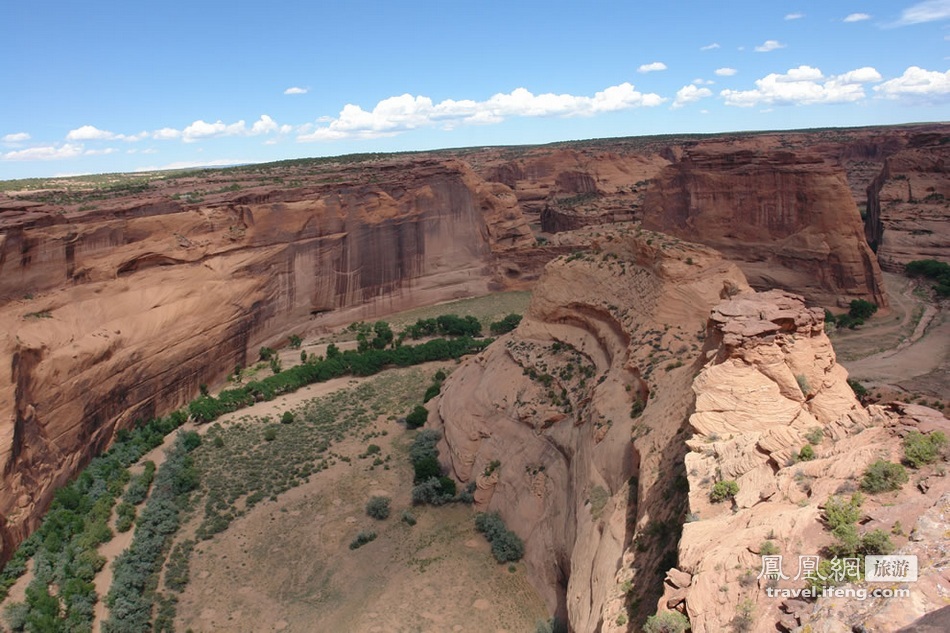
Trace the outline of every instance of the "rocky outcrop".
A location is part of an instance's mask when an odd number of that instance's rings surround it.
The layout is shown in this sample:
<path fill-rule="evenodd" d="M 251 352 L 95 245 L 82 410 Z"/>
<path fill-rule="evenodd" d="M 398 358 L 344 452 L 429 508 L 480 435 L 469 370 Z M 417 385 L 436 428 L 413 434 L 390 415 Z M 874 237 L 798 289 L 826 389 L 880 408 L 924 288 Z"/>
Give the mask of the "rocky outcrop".
<path fill-rule="evenodd" d="M 818 556 L 832 540 L 821 521 L 823 505 L 831 495 L 857 490 L 856 480 L 868 464 L 880 458 L 899 462 L 899 435 L 914 427 L 927 432 L 920 419 L 934 419 L 918 410 L 872 406 L 868 411 L 859 405 L 846 382 L 847 374 L 837 362 L 818 310 L 806 308 L 802 298 L 779 291 L 737 296 L 716 306 L 709 320 L 705 349 L 706 362 L 693 383 L 696 407 L 689 420 L 688 454 L 684 457 L 689 486 L 689 521 L 683 527 L 676 574 L 671 573 L 658 606 L 661 610 L 675 608 L 687 614 L 695 633 L 730 629 L 741 611 L 751 631 L 791 630 L 808 622 L 817 630 L 840 630 L 822 626 L 843 624 L 841 605 L 825 609 L 808 602 L 770 597 L 767 591 L 802 589 L 805 581 L 795 577 L 800 556 Z M 937 488 L 924 495 L 908 490 L 900 500 L 865 501 L 861 530 L 882 528 L 889 533 L 898 515 L 907 526 L 938 501 L 950 485 L 942 477 Z M 762 555 L 765 542 L 784 557 L 786 578 L 771 582 L 763 573 Z M 738 491 L 733 498 L 716 503 L 711 492 L 719 481 L 735 481 Z M 907 610 L 908 621 L 939 605 L 930 599 Z M 798 461 L 803 446 L 813 445 L 814 459 Z M 844 630 L 869 621 L 857 615 Z M 884 620 L 889 627 L 900 619 Z M 902 505 L 897 515 L 891 509 Z"/>
<path fill-rule="evenodd" d="M 819 155 L 800 152 L 736 148 L 732 143 L 706 143 L 686 150 L 682 159 L 666 168 L 646 195 L 643 216 L 644 226 L 710 245 L 739 263 L 753 287 L 783 287 L 805 295 L 811 300 L 828 306 L 845 305 L 856 297 L 886 306 L 880 271 L 874 254 L 865 241 L 859 213 L 842 174 L 831 168 Z"/>
<path fill-rule="evenodd" d="M 212 384 L 239 365 L 255 361 L 258 346 L 279 342 L 288 330 L 367 317 L 460 296 L 483 294 L 510 281 L 511 274 L 500 261 L 505 252 L 533 247 L 534 240 L 512 193 L 503 185 L 482 181 L 465 164 L 455 161 L 420 161 L 391 172 L 378 165 L 372 183 L 289 189 L 260 188 L 187 204 L 164 198 L 128 203 L 119 199 L 88 210 L 59 214 L 35 206 L 10 210 L 0 242 L 0 292 L 8 301 L 0 310 L 0 415 L 4 421 L 0 433 L 0 514 L 2 518 L 3 557 L 34 527 L 56 487 L 68 480 L 91 456 L 109 444 L 116 430 L 182 405 L 196 395 L 200 384 Z M 528 270 L 518 269 L 515 282 L 530 276 Z"/>
<path fill-rule="evenodd" d="M 536 288 L 528 311 L 519 328 L 452 373 L 429 421 L 444 433 L 441 454 L 452 474 L 462 482 L 477 482 L 477 508 L 499 511 L 509 526 L 525 539 L 529 574 L 542 596 L 578 631 L 625 630 L 618 617 L 632 601 L 654 602 L 662 590 L 664 563 L 675 550 L 675 526 L 685 506 L 682 434 L 692 402 L 689 386 L 699 356 L 698 329 L 722 293 L 731 294 L 749 290 L 740 271 L 711 250 L 625 225 L 578 237 L 593 247 L 550 262 Z"/>
<path fill-rule="evenodd" d="M 904 264 L 917 259 L 945 259 L 950 245 L 950 135 L 939 133 L 929 133 L 912 137 L 905 148 L 886 159 L 883 168 L 867 189 L 867 214 L 865 222 L 867 239 L 875 249 L 882 268 L 894 272 L 903 272 Z"/>

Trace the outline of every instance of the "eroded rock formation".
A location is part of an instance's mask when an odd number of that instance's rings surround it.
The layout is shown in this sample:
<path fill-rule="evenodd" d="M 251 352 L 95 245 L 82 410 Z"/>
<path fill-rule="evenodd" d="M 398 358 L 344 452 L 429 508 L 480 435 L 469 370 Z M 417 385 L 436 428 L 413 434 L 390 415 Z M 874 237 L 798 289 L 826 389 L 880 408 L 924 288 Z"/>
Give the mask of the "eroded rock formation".
<path fill-rule="evenodd" d="M 536 287 L 528 313 L 517 330 L 451 374 L 430 422 L 445 433 L 441 455 L 461 482 L 477 481 L 477 508 L 498 511 L 527 542 L 526 561 L 536 586 L 552 608 L 569 617 L 574 631 L 624 630 L 615 623 L 627 600 L 655 600 L 661 591 L 659 569 L 675 548 L 674 527 L 685 500 L 685 478 L 681 472 L 684 427 L 692 400 L 688 389 L 699 353 L 698 338 L 708 313 L 721 295 L 749 290 L 739 269 L 709 249 L 629 226 L 604 232 L 589 250 L 551 262 Z"/>
<path fill-rule="evenodd" d="M 754 631 L 790 630 L 809 622 L 818 630 L 838 630 L 834 626 L 868 625 L 870 630 L 907 623 L 942 604 L 930 594 L 890 605 L 889 615 L 881 615 L 858 604 L 830 609 L 820 601 L 816 604 L 767 596 L 766 585 L 781 589 L 802 588 L 806 582 L 797 577 L 799 556 L 817 556 L 833 540 L 822 522 L 822 508 L 830 496 L 856 491 L 859 475 L 876 459 L 900 461 L 899 436 L 914 428 L 925 432 L 948 427 L 942 414 L 922 408 L 872 406 L 865 411 L 846 383 L 847 373 L 837 362 L 818 310 L 806 308 L 800 297 L 777 291 L 737 296 L 716 306 L 710 317 L 705 349 L 706 362 L 693 383 L 695 410 L 690 417 L 689 452 L 684 459 L 688 478 L 690 521 L 683 526 L 678 567 L 669 574 L 659 609 L 679 609 L 688 615 L 694 632 L 724 631 L 734 624 L 738 611 L 745 610 Z M 925 512 L 942 511 L 946 504 L 940 498 L 950 487 L 945 478 L 930 477 L 931 487 L 905 491 L 896 498 L 865 500 L 861 530 L 883 529 L 890 534 L 897 518 L 912 526 Z M 762 573 L 762 549 L 767 541 L 785 558 L 787 578 L 772 584 Z M 734 499 L 714 503 L 710 493 L 717 481 L 735 481 L 739 487 Z M 801 449 L 813 441 L 815 458 L 800 462 Z M 934 568 L 924 575 L 939 583 L 940 572 Z"/>

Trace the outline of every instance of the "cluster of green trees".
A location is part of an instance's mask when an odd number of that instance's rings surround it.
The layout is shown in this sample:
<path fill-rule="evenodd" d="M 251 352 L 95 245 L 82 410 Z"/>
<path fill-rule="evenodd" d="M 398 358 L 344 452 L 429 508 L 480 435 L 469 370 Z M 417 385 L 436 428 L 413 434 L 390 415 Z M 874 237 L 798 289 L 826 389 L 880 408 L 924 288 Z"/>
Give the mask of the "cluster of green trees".
<path fill-rule="evenodd" d="M 155 477 L 154 488 L 140 516 L 134 538 L 129 548 L 115 560 L 113 582 L 106 599 L 110 612 L 109 617 L 103 624 L 104 633 L 138 633 L 151 629 L 153 605 L 157 597 L 155 579 L 163 566 L 173 535 L 178 531 L 182 511 L 187 503 L 189 493 L 199 486 L 199 476 L 189 452 L 200 443 L 200 436 L 181 433 L 166 456 L 166 460 Z"/>
<path fill-rule="evenodd" d="M 378 373 L 388 366 L 404 367 L 431 361 L 457 359 L 464 355 L 479 352 L 492 343 L 491 339 L 476 340 L 466 336 L 456 339 L 435 339 L 416 346 L 403 346 L 387 349 L 368 348 L 362 351 L 347 350 L 342 352 L 332 344 L 328 347 L 326 358 L 312 357 L 304 363 L 258 381 L 252 381 L 245 385 L 222 391 L 217 398 L 205 393 L 188 405 L 188 412 L 199 422 L 209 422 L 224 414 L 243 408 L 259 401 L 271 400 L 279 395 L 292 392 L 306 385 L 347 375 L 368 376 Z"/>
<path fill-rule="evenodd" d="M 434 318 L 417 320 L 414 324 L 408 326 L 400 334 L 400 338 L 410 338 L 415 340 L 436 335 L 455 337 L 479 337 L 482 333 L 482 325 L 475 316 L 460 317 L 454 314 L 446 314 Z"/>
<path fill-rule="evenodd" d="M 871 302 L 860 299 L 850 301 L 848 313 L 835 316 L 829 311 L 825 309 L 825 322 L 833 323 L 840 328 L 844 328 L 855 329 L 860 326 L 878 310 L 878 306 Z"/>
<path fill-rule="evenodd" d="M 514 313 L 512 313 L 499 320 L 490 324 L 490 332 L 495 335 L 501 335 L 513 331 L 520 323 L 522 319 L 522 316 Z"/>
<path fill-rule="evenodd" d="M 10 605 L 7 615 L 8 623 L 13 630 L 48 631 L 87 631 L 91 629 L 94 608 L 97 598 L 92 580 L 106 561 L 97 552 L 97 546 L 112 539 L 108 522 L 113 506 L 130 478 L 128 467 L 163 442 L 165 436 L 183 424 L 188 417 L 182 412 L 176 412 L 165 418 L 153 420 L 134 429 L 120 431 L 111 449 L 94 459 L 75 480 L 57 491 L 40 527 L 22 543 L 0 574 L 0 595 L 5 596 L 10 586 L 25 572 L 27 560 L 34 558 L 34 578 L 26 593 L 26 602 Z M 144 483 L 144 474 L 134 479 L 125 502 L 136 500 L 134 488 Z M 54 595 L 50 590 L 51 585 L 58 588 Z"/>
<path fill-rule="evenodd" d="M 441 505 L 456 500 L 457 486 L 453 479 L 444 475 L 438 460 L 438 451 L 435 446 L 441 438 L 441 434 L 436 430 L 427 429 L 419 432 L 416 436 L 409 452 L 410 460 L 414 470 L 414 487 L 412 491 L 412 499 L 414 504 L 420 504 Z"/>
<path fill-rule="evenodd" d="M 923 277 L 932 280 L 936 282 L 933 287 L 939 297 L 950 297 L 950 264 L 931 259 L 924 260 L 915 260 L 905 265 L 905 270 L 908 275 L 914 277 Z"/>
<path fill-rule="evenodd" d="M 516 533 L 508 529 L 498 513 L 478 513 L 475 518 L 475 528 L 484 535 L 491 545 L 493 555 L 499 563 L 516 562 L 524 556 L 524 543 Z"/>

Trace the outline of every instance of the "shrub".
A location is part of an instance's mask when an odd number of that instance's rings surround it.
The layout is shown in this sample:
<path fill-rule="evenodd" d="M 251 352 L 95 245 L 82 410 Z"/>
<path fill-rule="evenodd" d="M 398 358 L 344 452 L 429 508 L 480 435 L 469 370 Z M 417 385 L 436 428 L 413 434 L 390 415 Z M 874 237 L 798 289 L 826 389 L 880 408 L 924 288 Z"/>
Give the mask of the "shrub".
<path fill-rule="evenodd" d="M 866 388 L 858 381 L 853 379 L 848 379 L 847 383 L 851 388 L 855 395 L 858 399 L 862 399 L 867 396 L 868 392 Z"/>
<path fill-rule="evenodd" d="M 886 555 L 891 553 L 894 549 L 888 534 L 884 530 L 877 529 L 869 532 L 862 536 L 859 552 L 863 555 Z"/>
<path fill-rule="evenodd" d="M 201 435 L 196 431 L 181 432 L 183 445 L 186 452 L 190 452 L 201 445 Z"/>
<path fill-rule="evenodd" d="M 879 459 L 870 465 L 865 472 L 861 482 L 861 489 L 870 494 L 896 490 L 909 480 L 905 468 L 901 465 Z"/>
<path fill-rule="evenodd" d="M 847 503 L 837 497 L 832 496 L 826 501 L 824 510 L 826 523 L 832 531 L 842 525 L 852 524 L 858 521 L 861 516 L 860 508 L 863 502 L 863 499 L 860 493 L 855 493 Z"/>
<path fill-rule="evenodd" d="M 390 498 L 383 496 L 373 496 L 366 505 L 365 510 L 367 515 L 378 520 L 384 520 L 388 518 L 390 514 Z"/>
<path fill-rule="evenodd" d="M 299 335 L 293 334 L 289 336 L 289 346 L 293 349 L 299 349 L 303 343 L 302 339 Z"/>
<path fill-rule="evenodd" d="M 281 424 L 290 424 L 295 421 L 295 417 L 293 413 L 289 411 L 285 411 L 281 418 Z"/>
<path fill-rule="evenodd" d="M 519 536 L 507 528 L 498 513 L 479 513 L 475 519 L 475 528 L 484 535 L 491 545 L 493 555 L 499 563 L 515 562 L 521 559 L 524 553 L 524 545 Z"/>
<path fill-rule="evenodd" d="M 735 617 L 732 622 L 733 628 L 736 633 L 745 633 L 752 630 L 755 624 L 754 604 L 751 599 L 747 598 L 738 605 Z"/>
<path fill-rule="evenodd" d="M 416 525 L 417 521 L 414 515 L 408 510 L 404 510 L 401 516 L 401 520 L 408 525 L 412 526 Z"/>
<path fill-rule="evenodd" d="M 809 461 L 815 458 L 815 454 L 811 444 L 807 444 L 803 446 L 798 455 L 799 459 L 802 461 Z"/>
<path fill-rule="evenodd" d="M 865 320 L 871 317 L 878 310 L 878 306 L 871 302 L 861 299 L 855 299 L 850 302 L 848 315 L 855 319 Z"/>
<path fill-rule="evenodd" d="M 423 399 L 423 403 L 426 403 L 433 398 L 439 395 L 441 388 L 441 382 L 435 382 L 429 386 L 424 394 Z"/>
<path fill-rule="evenodd" d="M 935 281 L 934 289 L 939 296 L 946 297 L 950 296 L 950 264 L 931 259 L 924 260 L 915 260 L 905 265 L 905 270 L 908 275 L 913 276 L 922 276 Z"/>
<path fill-rule="evenodd" d="M 764 556 L 768 556 L 775 555 L 779 553 L 779 548 L 772 540 L 767 540 L 760 544 L 759 551 L 760 555 Z"/>
<path fill-rule="evenodd" d="M 273 427 L 269 427 L 264 430 L 263 437 L 266 441 L 270 442 L 275 440 L 277 436 L 277 430 Z"/>
<path fill-rule="evenodd" d="M 713 487 L 710 493 L 710 500 L 716 503 L 721 502 L 734 497 L 739 492 L 739 487 L 736 481 L 732 480 L 718 481 Z"/>
<path fill-rule="evenodd" d="M 455 494 L 454 483 L 451 479 L 442 477 L 432 477 L 413 487 L 411 494 L 412 502 L 417 505 L 426 504 L 439 506 L 447 503 L 452 500 Z M 445 480 L 452 482 L 452 487 L 451 491 L 443 489 L 443 484 Z"/>
<path fill-rule="evenodd" d="M 912 431 L 903 439 L 904 457 L 904 463 L 915 469 L 934 462 L 940 457 L 941 453 L 947 445 L 947 438 L 943 432 L 935 431 L 925 435 L 917 431 Z"/>
<path fill-rule="evenodd" d="M 798 374 L 800 375 L 796 375 L 796 381 L 803 395 L 807 396 L 811 390 L 810 385 L 807 379 L 804 375 Z"/>
<path fill-rule="evenodd" d="M 273 358 L 275 354 L 275 350 L 271 348 L 267 347 L 261 347 L 259 351 L 259 359 L 266 362 Z"/>
<path fill-rule="evenodd" d="M 406 416 L 406 425 L 408 429 L 415 429 L 422 426 L 426 423 L 428 416 L 428 411 L 423 405 L 416 405 L 412 412 Z"/>
<path fill-rule="evenodd" d="M 361 531 L 349 545 L 349 549 L 353 550 L 357 549 L 370 542 L 376 539 L 377 535 L 375 531 Z"/>
<path fill-rule="evenodd" d="M 813 427 L 805 436 L 806 440 L 813 445 L 818 445 L 822 442 L 824 433 L 822 427 Z"/>
<path fill-rule="evenodd" d="M 492 334 L 499 335 L 513 331 L 520 323 L 523 316 L 512 313 L 506 316 L 499 321 L 493 322 L 490 324 L 489 328 Z"/>
<path fill-rule="evenodd" d="M 643 633 L 685 633 L 690 627 L 690 622 L 686 616 L 676 611 L 665 611 L 649 617 L 648 617 L 643 629 Z"/>

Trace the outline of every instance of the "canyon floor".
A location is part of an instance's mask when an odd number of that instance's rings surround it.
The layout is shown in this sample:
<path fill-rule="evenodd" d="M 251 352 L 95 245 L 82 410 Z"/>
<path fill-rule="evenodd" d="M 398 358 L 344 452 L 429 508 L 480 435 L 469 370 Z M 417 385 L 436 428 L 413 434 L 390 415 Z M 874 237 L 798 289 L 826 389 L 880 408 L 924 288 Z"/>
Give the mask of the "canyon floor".
<path fill-rule="evenodd" d="M 344 421 L 343 439 L 331 443 L 327 468 L 279 495 L 263 500 L 217 535 L 196 545 L 190 564 L 190 582 L 179 598 L 177 628 L 199 632 L 226 631 L 528 631 L 547 616 L 544 605 L 528 582 L 523 565 L 497 565 L 486 540 L 473 529 L 473 514 L 469 506 L 417 507 L 411 506 L 412 469 L 406 455 L 414 433 L 396 421 L 418 403 L 437 370 L 451 371 L 455 364 L 429 363 L 415 368 L 390 370 L 379 376 L 359 379 L 343 378 L 315 385 L 221 418 L 215 425 L 200 427 L 209 450 L 215 435 L 227 446 L 256 434 L 284 411 L 297 411 L 297 421 L 278 432 L 296 430 L 307 423 L 308 407 L 331 406 Z M 494 295 L 399 313 L 388 320 L 395 328 L 446 312 L 477 316 L 487 323 L 513 311 L 524 311 L 528 293 L 501 293 Z M 374 494 L 393 498 L 390 518 L 379 522 L 365 515 L 364 506 Z M 304 342 L 304 351 L 321 354 L 330 340 L 346 348 L 353 333 L 344 331 Z M 220 464 L 210 450 L 198 456 L 212 479 L 217 467 L 235 468 L 235 460 L 250 458 L 250 450 Z M 177 543 L 193 538 L 203 516 L 199 506 L 186 526 L 178 533 Z M 355 551 L 347 547 L 358 533 L 366 530 L 376 531 L 378 538 Z M 280 356 L 285 367 L 300 360 L 297 350 L 283 350 Z M 403 511 L 409 511 L 418 522 L 412 527 L 402 520 Z M 373 458 L 365 454 L 370 443 L 381 448 Z"/>

